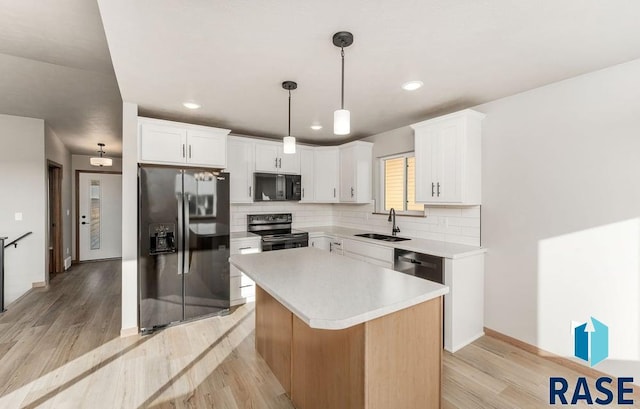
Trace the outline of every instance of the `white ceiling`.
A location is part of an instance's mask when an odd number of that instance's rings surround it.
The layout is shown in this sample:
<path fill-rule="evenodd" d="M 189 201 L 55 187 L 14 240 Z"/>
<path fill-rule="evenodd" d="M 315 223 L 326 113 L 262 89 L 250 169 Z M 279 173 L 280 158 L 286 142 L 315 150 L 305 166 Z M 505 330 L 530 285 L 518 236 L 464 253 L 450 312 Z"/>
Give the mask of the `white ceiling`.
<path fill-rule="evenodd" d="M 46 2 L 38 0 L 0 0 L 0 113 L 42 118 L 74 153 L 93 154 L 99 141 L 107 144 L 107 152 L 117 157 L 121 151 L 121 99 L 139 104 L 141 114 L 229 128 L 237 133 L 280 138 L 287 130 L 287 94 L 280 85 L 283 80 L 297 80 L 299 87 L 293 93 L 292 133 L 302 140 L 323 144 L 342 140 L 332 134 L 332 113 L 340 104 L 340 51 L 330 43 L 333 32 L 349 29 L 355 36 L 354 45 L 346 49 L 346 107 L 352 113 L 352 134 L 343 139 L 354 139 L 384 131 L 640 57 L 640 2 L 633 0 L 546 0 L 540 1 L 482 0 L 400 0 L 393 2 L 366 0 L 312 2 L 299 0 L 192 0 L 188 2 L 165 0 L 97 0 L 73 0 Z M 415 92 L 404 92 L 399 85 L 411 79 L 423 80 L 425 87 Z M 204 106 L 199 111 L 187 111 L 181 102 L 195 100 Z M 308 129 L 315 121 L 325 126 L 320 132 Z"/>
<path fill-rule="evenodd" d="M 346 51 L 346 108 L 352 111 L 352 133 L 348 139 L 366 136 L 402 126 L 445 112 L 474 105 L 640 57 L 640 2 L 633 0 L 555 0 L 533 1 L 493 0 L 304 1 L 300 0 L 191 0 L 187 2 L 163 0 L 98 0 L 122 97 L 126 101 L 138 103 L 142 114 L 209 124 L 232 129 L 238 133 L 281 138 L 287 127 L 287 94 L 280 85 L 283 80 L 298 81 L 298 89 L 293 92 L 293 134 L 304 140 L 326 144 L 339 139 L 332 134 L 332 116 L 340 101 L 340 51 L 330 42 L 334 31 L 351 30 L 356 40 Z M 403 81 L 421 79 L 426 86 L 411 93 L 399 88 Z M 199 111 L 187 111 L 180 103 L 191 99 L 203 105 Z M 315 120 L 325 127 L 320 133 L 308 129 Z"/>
<path fill-rule="evenodd" d="M 52 1 L 30 0 L 0 0 L 0 113 L 45 119 L 46 123 L 74 154 L 93 154 L 97 149 L 97 142 L 105 142 L 108 155 L 119 156 L 121 152 L 121 126 L 122 104 L 106 41 L 97 3 L 90 0 L 62 0 Z"/>

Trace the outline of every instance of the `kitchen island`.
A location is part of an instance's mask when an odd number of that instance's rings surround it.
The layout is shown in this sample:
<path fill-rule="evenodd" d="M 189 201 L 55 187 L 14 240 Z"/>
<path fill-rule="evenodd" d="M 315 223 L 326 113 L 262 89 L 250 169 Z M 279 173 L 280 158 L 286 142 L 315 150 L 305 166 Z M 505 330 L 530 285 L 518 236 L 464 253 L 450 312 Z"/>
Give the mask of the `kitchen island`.
<path fill-rule="evenodd" d="M 298 409 L 353 408 L 381 409 L 386 408 L 439 408 L 441 396 L 442 296 L 448 292 L 449 287 L 310 247 L 256 254 L 232 255 L 229 262 L 256 282 L 256 347 Z"/>

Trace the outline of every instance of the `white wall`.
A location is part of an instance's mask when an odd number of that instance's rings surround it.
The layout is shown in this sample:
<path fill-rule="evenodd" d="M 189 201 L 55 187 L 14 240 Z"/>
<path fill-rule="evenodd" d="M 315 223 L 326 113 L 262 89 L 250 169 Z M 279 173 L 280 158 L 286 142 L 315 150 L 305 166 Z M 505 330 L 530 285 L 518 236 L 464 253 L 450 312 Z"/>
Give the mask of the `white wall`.
<path fill-rule="evenodd" d="M 111 157 L 113 161 L 113 166 L 108 168 L 95 167 L 90 165 L 90 158 L 93 156 L 81 155 L 71 155 L 72 180 L 73 178 L 71 194 L 73 199 L 71 222 L 72 232 L 71 237 L 72 251 L 71 249 L 73 260 L 77 260 L 78 256 L 76 253 L 76 230 L 77 218 L 76 211 L 77 213 L 76 202 L 76 171 L 81 170 L 92 171 L 96 172 L 105 171 L 122 172 L 122 159 Z"/>
<path fill-rule="evenodd" d="M 487 114 L 483 124 L 483 204 L 482 211 L 483 245 L 489 249 L 486 259 L 486 299 L 485 322 L 487 327 L 561 355 L 572 356 L 570 320 L 582 322 L 592 315 L 610 326 L 610 359 L 596 368 L 617 375 L 640 375 L 638 359 L 640 344 L 639 274 L 640 236 L 640 59 L 631 62 L 563 81 L 473 108 Z"/>
<path fill-rule="evenodd" d="M 121 335 L 135 334 L 138 330 L 138 290 L 137 251 L 138 247 L 137 226 L 138 199 L 137 182 L 137 122 L 138 108 L 136 104 L 123 102 L 123 116 L 122 120 L 123 128 L 122 189 L 122 300 Z"/>
<path fill-rule="evenodd" d="M 63 258 L 71 257 L 72 239 L 72 185 L 71 154 L 56 134 L 45 124 L 45 153 L 46 159 L 62 165 L 62 187 L 61 191 L 62 199 L 62 220 L 63 226 L 62 230 L 63 236 Z M 46 209 L 46 215 L 47 219 L 46 224 L 47 228 L 46 232 L 47 244 L 49 241 L 50 234 L 49 230 L 48 209 Z M 49 253 L 47 250 L 45 255 L 47 267 L 49 263 Z M 46 183 L 48 187 L 48 169 L 45 167 L 46 177 Z"/>
<path fill-rule="evenodd" d="M 32 283 L 45 281 L 46 217 L 46 179 L 44 121 L 39 119 L 0 115 L 0 236 L 8 236 L 10 241 L 29 231 L 34 233 L 20 242 L 17 248 L 7 248 L 5 252 L 5 304 L 12 302 L 32 287 Z M 15 212 L 22 212 L 23 221 L 14 221 Z"/>

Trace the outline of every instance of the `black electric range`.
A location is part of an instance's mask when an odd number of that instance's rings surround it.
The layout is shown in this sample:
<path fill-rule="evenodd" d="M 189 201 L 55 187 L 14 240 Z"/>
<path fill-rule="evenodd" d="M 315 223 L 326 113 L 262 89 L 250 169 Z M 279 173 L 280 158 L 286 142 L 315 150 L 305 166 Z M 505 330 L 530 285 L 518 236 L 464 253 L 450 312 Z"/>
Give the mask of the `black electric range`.
<path fill-rule="evenodd" d="M 292 214 L 288 213 L 281 213 L 277 214 L 269 214 L 247 215 L 247 231 L 253 233 L 260 235 L 262 238 L 262 251 L 269 251 L 293 248 L 304 247 L 308 247 L 308 232 L 300 231 L 291 228 L 292 222 Z"/>

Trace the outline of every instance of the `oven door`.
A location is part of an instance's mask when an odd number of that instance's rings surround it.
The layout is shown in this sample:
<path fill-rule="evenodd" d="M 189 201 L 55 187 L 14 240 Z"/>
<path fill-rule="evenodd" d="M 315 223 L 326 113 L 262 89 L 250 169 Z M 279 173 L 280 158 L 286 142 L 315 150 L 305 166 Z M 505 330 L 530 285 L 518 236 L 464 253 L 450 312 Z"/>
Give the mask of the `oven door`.
<path fill-rule="evenodd" d="M 263 239 L 262 244 L 262 252 L 269 251 L 280 250 L 294 248 L 304 247 L 308 247 L 308 238 L 296 238 L 292 239 L 288 237 L 287 239 L 275 240 L 267 240 L 269 241 Z"/>

